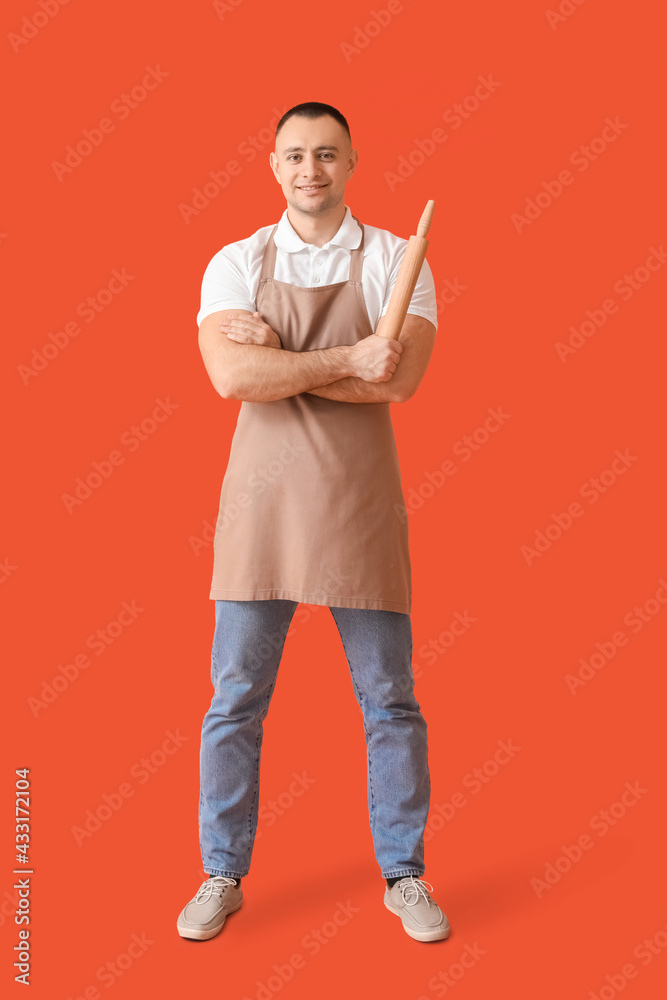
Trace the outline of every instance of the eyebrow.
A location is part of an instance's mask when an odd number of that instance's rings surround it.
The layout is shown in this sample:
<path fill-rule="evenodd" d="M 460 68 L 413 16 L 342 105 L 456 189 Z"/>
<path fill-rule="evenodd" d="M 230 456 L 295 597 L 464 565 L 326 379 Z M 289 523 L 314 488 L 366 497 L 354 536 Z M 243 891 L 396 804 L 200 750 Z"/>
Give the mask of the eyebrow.
<path fill-rule="evenodd" d="M 317 147 L 315 151 L 319 151 L 328 150 L 338 151 L 338 147 L 334 145 L 322 145 Z M 304 151 L 304 147 L 296 146 L 291 146 L 284 150 L 285 153 L 298 152 Z"/>

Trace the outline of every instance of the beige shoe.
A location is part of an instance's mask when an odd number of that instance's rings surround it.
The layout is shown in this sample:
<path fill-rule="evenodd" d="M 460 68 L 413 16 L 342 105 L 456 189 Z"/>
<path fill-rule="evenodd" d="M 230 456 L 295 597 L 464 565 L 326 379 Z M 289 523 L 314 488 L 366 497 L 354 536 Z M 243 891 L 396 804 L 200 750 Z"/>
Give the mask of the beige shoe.
<path fill-rule="evenodd" d="M 195 896 L 182 910 L 177 921 L 177 930 L 181 937 L 197 940 L 207 940 L 215 936 L 221 931 L 227 916 L 241 907 L 243 899 L 241 887 L 233 879 L 222 876 L 214 876 L 203 882 Z"/>
<path fill-rule="evenodd" d="M 420 941 L 433 941 L 447 938 L 450 932 L 450 927 L 446 916 L 432 898 L 427 889 L 433 890 L 433 885 L 412 875 L 402 878 L 391 887 L 385 886 L 384 904 L 392 912 L 400 916 L 406 933 L 414 939 Z"/>

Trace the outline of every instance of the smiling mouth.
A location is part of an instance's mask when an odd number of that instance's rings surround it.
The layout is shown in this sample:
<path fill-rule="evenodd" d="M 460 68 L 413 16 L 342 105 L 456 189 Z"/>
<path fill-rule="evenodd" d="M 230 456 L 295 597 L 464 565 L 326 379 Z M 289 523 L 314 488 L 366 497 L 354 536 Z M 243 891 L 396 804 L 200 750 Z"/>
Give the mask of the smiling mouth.
<path fill-rule="evenodd" d="M 309 186 L 299 186 L 300 191 L 301 190 L 308 191 L 317 190 L 327 185 L 311 185 Z"/>

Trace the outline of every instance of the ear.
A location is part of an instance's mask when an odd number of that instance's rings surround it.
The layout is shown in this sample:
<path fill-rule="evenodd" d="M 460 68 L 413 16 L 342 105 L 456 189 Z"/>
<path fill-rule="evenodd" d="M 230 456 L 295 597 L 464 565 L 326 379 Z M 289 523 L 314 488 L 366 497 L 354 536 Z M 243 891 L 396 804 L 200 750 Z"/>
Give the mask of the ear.
<path fill-rule="evenodd" d="M 270 165 L 276 179 L 280 183 L 278 160 L 274 152 L 271 152 L 269 158 Z"/>

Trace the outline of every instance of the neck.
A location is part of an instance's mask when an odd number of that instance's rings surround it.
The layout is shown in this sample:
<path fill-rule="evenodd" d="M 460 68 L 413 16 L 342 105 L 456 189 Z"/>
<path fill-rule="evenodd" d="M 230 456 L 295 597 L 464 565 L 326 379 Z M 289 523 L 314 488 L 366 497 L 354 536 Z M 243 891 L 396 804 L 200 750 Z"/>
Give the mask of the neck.
<path fill-rule="evenodd" d="M 339 230 L 345 216 L 346 210 L 345 204 L 341 203 L 322 216 L 314 217 L 301 212 L 291 206 L 287 208 L 287 217 L 294 230 L 303 242 L 321 247 L 332 239 Z"/>

